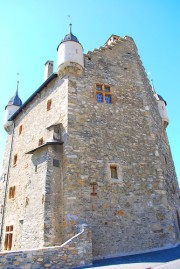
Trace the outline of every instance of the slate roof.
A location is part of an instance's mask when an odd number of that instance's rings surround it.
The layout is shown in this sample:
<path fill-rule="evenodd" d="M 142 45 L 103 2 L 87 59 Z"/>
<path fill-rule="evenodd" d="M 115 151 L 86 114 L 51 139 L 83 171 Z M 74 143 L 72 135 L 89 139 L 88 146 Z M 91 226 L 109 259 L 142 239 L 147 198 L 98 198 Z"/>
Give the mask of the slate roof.
<path fill-rule="evenodd" d="M 25 100 L 25 104 L 24 102 L 17 111 L 13 114 L 9 120 L 10 121 L 14 120 L 16 117 L 29 102 L 32 101 L 35 96 L 39 93 L 53 80 L 58 76 L 56 75 L 58 74 L 54 73 L 38 88 L 27 100 L 26 102 Z"/>

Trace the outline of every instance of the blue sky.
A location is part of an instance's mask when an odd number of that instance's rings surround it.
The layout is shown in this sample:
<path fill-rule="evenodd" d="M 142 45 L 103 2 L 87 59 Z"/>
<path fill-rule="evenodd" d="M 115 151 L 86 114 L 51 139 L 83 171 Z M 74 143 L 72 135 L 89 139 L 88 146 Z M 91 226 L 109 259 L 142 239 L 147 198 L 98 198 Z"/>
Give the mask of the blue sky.
<path fill-rule="evenodd" d="M 72 16 L 73 32 L 83 45 L 85 53 L 103 45 L 111 34 L 116 34 L 122 37 L 126 35 L 132 36 L 136 43 L 142 61 L 147 72 L 150 72 L 154 82 L 155 89 L 167 102 L 167 106 L 170 122 L 167 131 L 178 177 L 180 183 L 180 127 L 178 115 L 180 115 L 179 109 L 180 95 L 180 4 L 179 0 L 87 0 L 71 0 L 67 1 L 55 0 L 0 0 L 0 32 L 1 36 L 0 49 L 0 72 L 1 76 L 0 91 L 1 95 L 0 102 L 0 117 L 1 121 L 0 132 L 0 168 L 2 162 L 3 154 L 7 135 L 3 128 L 4 107 L 16 90 L 17 73 L 19 73 L 19 93 L 23 103 L 43 82 L 44 63 L 48 60 L 54 60 L 56 73 L 57 46 L 61 40 L 68 31 L 69 20 L 68 15 Z"/>

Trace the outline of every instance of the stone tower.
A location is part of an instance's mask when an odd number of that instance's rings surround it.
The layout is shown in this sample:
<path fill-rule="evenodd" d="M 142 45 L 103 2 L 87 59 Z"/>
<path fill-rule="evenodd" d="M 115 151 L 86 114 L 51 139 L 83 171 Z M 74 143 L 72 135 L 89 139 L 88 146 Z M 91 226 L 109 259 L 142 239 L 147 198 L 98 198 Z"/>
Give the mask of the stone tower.
<path fill-rule="evenodd" d="M 179 239 L 180 229 L 179 206 L 179 194 L 175 171 L 166 133 L 168 121 L 166 109 L 166 103 L 163 98 L 155 93 L 150 85 L 138 54 L 136 46 L 132 38 L 112 35 L 102 47 L 84 55 L 82 46 L 69 28 L 71 33 L 67 34 L 58 47 L 58 54 L 57 73 L 50 74 L 44 82 L 15 113 L 8 118 L 8 134 L 6 150 L 4 157 L 3 176 L 1 182 L 1 249 L 6 250 L 26 249 L 61 244 L 73 236 L 78 225 L 84 223 L 88 224 L 92 230 L 93 258 L 99 258 L 110 257 L 160 248 L 176 244 Z"/>

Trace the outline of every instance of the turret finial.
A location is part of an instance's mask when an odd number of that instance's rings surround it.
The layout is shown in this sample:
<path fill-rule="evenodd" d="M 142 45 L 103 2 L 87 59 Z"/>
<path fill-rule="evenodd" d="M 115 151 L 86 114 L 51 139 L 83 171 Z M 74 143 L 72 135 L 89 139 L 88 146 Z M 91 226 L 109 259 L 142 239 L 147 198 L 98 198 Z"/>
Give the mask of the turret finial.
<path fill-rule="evenodd" d="M 69 32 L 71 36 L 72 33 L 72 28 L 71 15 L 68 15 L 69 21 L 70 21 L 69 26 L 70 27 Z"/>
<path fill-rule="evenodd" d="M 17 81 L 17 84 L 16 95 L 18 95 L 18 93 L 19 81 Z"/>
<path fill-rule="evenodd" d="M 19 83 L 19 79 L 17 81 L 17 85 L 16 94 L 18 97 L 18 93 Z M 19 76 L 19 73 L 17 73 L 17 76 Z"/>
<path fill-rule="evenodd" d="M 70 34 L 72 34 L 72 23 L 69 24 L 70 28 Z"/>

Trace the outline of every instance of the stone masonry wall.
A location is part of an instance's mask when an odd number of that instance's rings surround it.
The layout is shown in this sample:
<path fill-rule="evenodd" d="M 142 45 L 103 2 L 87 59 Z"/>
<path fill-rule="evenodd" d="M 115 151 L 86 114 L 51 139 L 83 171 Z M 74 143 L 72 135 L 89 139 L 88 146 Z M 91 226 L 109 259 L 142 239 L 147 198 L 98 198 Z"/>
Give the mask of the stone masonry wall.
<path fill-rule="evenodd" d="M 20 269 L 24 268 L 29 269 L 41 269 L 48 268 L 55 269 L 64 268 L 81 267 L 85 265 L 87 266 L 92 264 L 92 250 L 91 231 L 86 226 L 82 226 L 82 231 L 66 242 L 63 245 L 54 247 L 48 247 L 40 249 L 29 250 L 25 251 L 18 251 L 14 252 L 0 253 L 0 269 Z"/>
<path fill-rule="evenodd" d="M 99 49 L 87 54 L 85 58 L 85 71 L 81 77 L 69 76 L 68 113 L 68 146 L 64 148 L 67 161 L 67 165 L 64 171 L 64 188 L 65 236 L 70 236 L 73 230 L 73 225 L 83 222 L 92 224 L 93 240 L 93 258 L 99 258 L 120 255 L 153 249 L 174 244 L 179 233 L 174 225 L 174 211 L 175 207 L 171 208 L 168 201 L 165 178 L 163 174 L 163 164 L 158 150 L 162 145 L 162 140 L 156 141 L 157 135 L 165 136 L 155 98 L 144 71 L 135 46 L 132 39 L 126 38 L 109 47 Z M 95 83 L 101 83 L 112 86 L 112 104 L 98 103 L 94 92 Z M 117 165 L 119 172 L 118 180 L 111 179 L 110 168 L 111 163 Z M 92 184 L 95 183 L 95 190 L 96 194 L 92 195 L 93 189 Z M 177 199 L 175 204 L 180 205 Z"/>
<path fill-rule="evenodd" d="M 179 192 L 171 154 L 166 133 L 163 127 L 157 105 L 133 40 L 128 37 L 117 41 L 110 46 L 106 46 L 85 55 L 85 72 L 80 76 L 70 74 L 62 78 L 58 77 L 49 83 L 24 109 L 15 119 L 15 130 L 8 186 L 16 186 L 15 198 L 11 199 L 7 198 L 5 209 L 3 235 L 4 240 L 6 226 L 13 225 L 13 250 L 33 248 L 60 244 L 73 236 L 76 225 L 87 223 L 92 226 L 93 258 L 99 258 L 149 250 L 175 244 L 179 238 L 180 220 L 178 225 L 177 212 L 179 208 Z M 34 151 L 32 155 L 26 153 L 38 147 L 38 139 L 43 138 L 44 142 L 52 137 L 51 126 L 61 124 L 63 145 L 47 146 Z M 112 94 L 112 104 L 97 103 L 95 89 L 95 83 L 100 83 L 111 86 Z M 9 134 L 5 154 L 1 184 L 2 189 L 7 177 L 7 173 L 11 136 Z M 110 167 L 113 163 L 118 169 L 118 179 L 111 178 Z M 45 261 L 48 268 L 45 256 L 47 248 L 40 253 L 39 263 Z M 47 111 L 47 102 L 50 98 L 52 102 L 51 110 Z M 17 163 L 13 166 L 13 157 L 17 153 Z M 63 258 L 67 263 L 68 257 L 63 254 Z M 19 135 L 19 128 L 22 124 L 22 133 Z M 0 200 L 3 204 L 3 192 L 2 191 Z M 26 255 L 30 257 L 33 251 Z M 40 267 L 32 265 L 34 269 Z"/>
<path fill-rule="evenodd" d="M 38 147 L 38 142 L 41 137 L 45 141 L 50 138 L 50 132 L 48 127 L 60 123 L 63 127 L 63 134 L 66 138 L 67 128 L 67 80 L 65 79 L 58 80 L 54 79 L 31 101 L 15 119 L 15 128 L 11 162 L 10 163 L 10 169 L 6 203 L 5 208 L 3 233 L 2 244 L 2 250 L 5 236 L 5 227 L 8 226 L 13 225 L 13 237 L 12 250 L 44 247 L 44 242 L 48 240 L 46 235 L 48 234 L 49 226 L 47 218 L 51 213 L 50 211 L 45 212 L 49 206 L 48 205 L 48 198 L 46 198 L 46 192 L 48 195 L 48 180 L 49 170 L 52 166 L 53 159 L 49 155 L 49 148 L 47 147 L 37 150 L 32 154 L 25 154 L 28 152 Z M 9 158 L 9 152 L 11 139 L 11 135 L 8 135 L 7 144 L 3 168 L 3 174 L 7 174 L 7 169 Z M 16 186 L 15 198 L 9 199 L 9 193 L 8 191 L 11 186 Z M 52 203 L 51 211 L 56 213 L 56 218 L 58 221 L 59 215 L 55 207 Z M 47 101 L 51 99 L 52 100 L 51 109 L 47 112 Z M 60 244 L 62 243 L 58 236 L 56 240 L 48 238 L 52 242 Z M 16 165 L 13 165 L 13 159 L 15 154 L 17 154 L 17 161 Z M 60 173 L 58 177 L 52 176 L 54 180 L 60 181 Z M 19 135 L 19 128 L 22 124 L 22 131 Z M 46 217 L 46 230 L 45 232 L 44 221 Z M 54 238 L 51 229 L 50 233 L 52 238 Z M 53 185 L 57 185 L 55 181 Z M 60 234 L 60 230 L 56 231 Z M 55 229 L 57 228 L 55 224 Z"/>
<path fill-rule="evenodd" d="M 63 145 L 57 145 L 55 146 L 50 146 L 48 153 L 48 168 L 46 178 L 46 183 L 45 190 L 46 188 L 45 200 L 44 229 L 44 236 L 45 246 L 59 245 L 63 243 L 63 232 L 62 228 L 63 212 Z M 54 162 L 58 163 L 55 166 Z"/>

